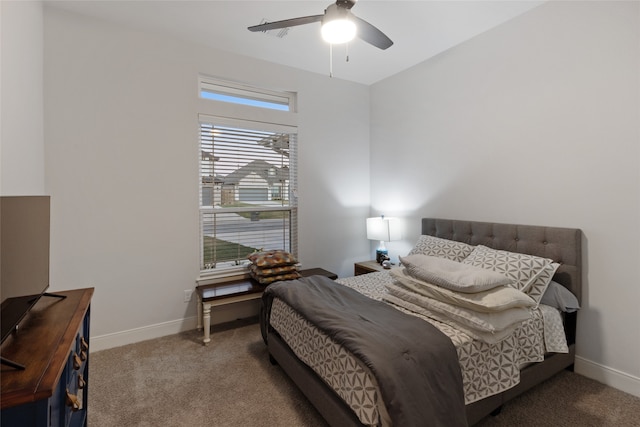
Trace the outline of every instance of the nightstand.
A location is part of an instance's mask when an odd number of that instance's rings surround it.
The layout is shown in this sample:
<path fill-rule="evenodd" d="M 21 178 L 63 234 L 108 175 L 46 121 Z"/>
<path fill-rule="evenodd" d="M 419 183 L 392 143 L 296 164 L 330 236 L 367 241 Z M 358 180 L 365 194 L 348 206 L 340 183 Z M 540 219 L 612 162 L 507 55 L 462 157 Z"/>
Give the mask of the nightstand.
<path fill-rule="evenodd" d="M 354 275 L 356 276 L 369 273 L 386 270 L 382 266 L 374 260 L 368 261 L 358 262 L 354 264 Z"/>

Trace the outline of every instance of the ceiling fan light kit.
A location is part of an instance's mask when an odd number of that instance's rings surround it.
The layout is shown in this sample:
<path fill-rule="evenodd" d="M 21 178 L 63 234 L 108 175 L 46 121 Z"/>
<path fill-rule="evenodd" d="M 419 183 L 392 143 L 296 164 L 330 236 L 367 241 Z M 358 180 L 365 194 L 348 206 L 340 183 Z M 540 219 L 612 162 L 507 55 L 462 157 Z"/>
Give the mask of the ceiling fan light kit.
<path fill-rule="evenodd" d="M 350 17 L 350 11 L 343 7 L 339 7 L 335 4 L 331 4 L 326 10 L 322 22 L 321 33 L 324 40 L 331 44 L 342 44 L 353 40 L 356 35 L 357 30 L 356 25 Z"/>
<path fill-rule="evenodd" d="M 342 19 L 340 20 L 333 20 L 322 25 L 321 32 L 322 36 L 325 41 L 331 44 L 342 44 L 353 40 L 356 34 L 356 27 L 354 23 L 349 20 Z"/>

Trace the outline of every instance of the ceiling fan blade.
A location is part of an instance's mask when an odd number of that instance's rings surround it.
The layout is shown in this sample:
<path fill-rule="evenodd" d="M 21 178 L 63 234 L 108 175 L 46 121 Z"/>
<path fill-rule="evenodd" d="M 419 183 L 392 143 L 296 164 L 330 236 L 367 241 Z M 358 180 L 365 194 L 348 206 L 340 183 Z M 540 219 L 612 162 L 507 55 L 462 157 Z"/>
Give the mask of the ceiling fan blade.
<path fill-rule="evenodd" d="M 248 30 L 254 32 L 265 31 L 303 25 L 316 22 L 321 21 L 324 15 L 314 15 L 312 16 L 302 17 L 266 23 L 248 27 Z"/>
<path fill-rule="evenodd" d="M 374 26 L 366 21 L 354 15 L 352 16 L 357 27 L 357 36 L 366 42 L 374 46 L 384 50 L 388 48 L 393 45 L 393 41 L 387 37 L 384 33 Z"/>

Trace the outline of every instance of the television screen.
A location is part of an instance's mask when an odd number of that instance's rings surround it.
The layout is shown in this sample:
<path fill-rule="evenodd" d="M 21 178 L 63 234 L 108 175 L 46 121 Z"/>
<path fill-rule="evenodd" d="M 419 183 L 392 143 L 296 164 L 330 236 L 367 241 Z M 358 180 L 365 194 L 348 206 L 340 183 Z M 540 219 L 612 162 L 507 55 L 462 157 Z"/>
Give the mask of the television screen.
<path fill-rule="evenodd" d="M 1 196 L 0 201 L 0 297 L 2 302 L 0 310 L 1 318 L 2 342 L 6 339 L 49 286 L 50 205 L 50 196 Z"/>

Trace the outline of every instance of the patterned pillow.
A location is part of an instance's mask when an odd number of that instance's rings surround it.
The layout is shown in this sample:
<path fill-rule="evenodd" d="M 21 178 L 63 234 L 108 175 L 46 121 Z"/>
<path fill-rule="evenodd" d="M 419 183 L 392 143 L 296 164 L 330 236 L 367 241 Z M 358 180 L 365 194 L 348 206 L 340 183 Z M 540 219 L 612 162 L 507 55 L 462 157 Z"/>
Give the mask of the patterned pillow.
<path fill-rule="evenodd" d="M 463 263 L 499 272 L 515 281 L 511 286 L 521 291 L 526 293 L 535 281 L 552 262 L 552 260 L 530 255 L 500 250 L 496 250 L 479 244 L 468 257 L 462 261 Z"/>
<path fill-rule="evenodd" d="M 421 235 L 413 248 L 408 255 L 420 254 L 438 257 L 460 262 L 468 256 L 473 251 L 474 246 L 464 243 L 427 235 Z"/>
<path fill-rule="evenodd" d="M 273 267 L 259 267 L 254 264 L 250 264 L 249 268 L 250 272 L 253 276 L 260 276 L 264 277 L 271 276 L 275 276 L 297 272 L 297 265 L 292 265 Z"/>
<path fill-rule="evenodd" d="M 279 250 L 271 250 L 273 251 L 260 252 L 256 252 L 248 256 L 248 259 L 255 265 L 259 267 L 276 267 L 281 266 L 292 265 L 297 263 L 297 261 L 293 255 L 285 251 Z"/>
<path fill-rule="evenodd" d="M 296 272 L 292 273 L 274 276 L 254 276 L 254 279 L 261 284 L 266 285 L 277 281 L 290 280 L 297 279 L 301 277 L 299 273 Z"/>
<path fill-rule="evenodd" d="M 540 303 L 543 296 L 552 279 L 553 276 L 558 268 L 559 268 L 560 264 L 552 262 L 549 266 L 545 268 L 532 284 L 530 288 L 525 293 L 532 298 L 536 303 L 535 307 L 537 308 Z"/>

